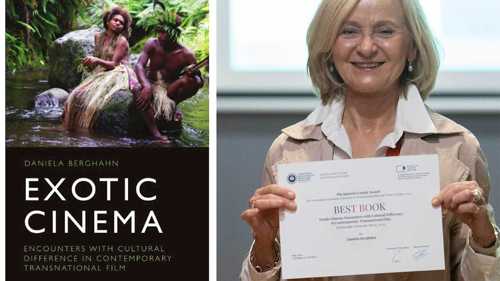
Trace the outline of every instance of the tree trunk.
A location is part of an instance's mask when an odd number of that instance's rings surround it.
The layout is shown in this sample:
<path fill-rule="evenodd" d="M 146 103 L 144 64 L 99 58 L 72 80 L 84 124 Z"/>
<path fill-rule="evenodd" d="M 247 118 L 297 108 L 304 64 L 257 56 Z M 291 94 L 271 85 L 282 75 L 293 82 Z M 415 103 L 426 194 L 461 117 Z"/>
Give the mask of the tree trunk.
<path fill-rule="evenodd" d="M 22 6 L 24 14 L 24 19 L 26 24 L 30 25 L 31 21 L 31 17 L 30 12 L 27 5 L 25 1 L 22 1 Z M 30 45 L 31 37 L 31 33 L 28 27 L 25 27 L 26 31 L 25 36 L 25 43 L 28 48 Z"/>

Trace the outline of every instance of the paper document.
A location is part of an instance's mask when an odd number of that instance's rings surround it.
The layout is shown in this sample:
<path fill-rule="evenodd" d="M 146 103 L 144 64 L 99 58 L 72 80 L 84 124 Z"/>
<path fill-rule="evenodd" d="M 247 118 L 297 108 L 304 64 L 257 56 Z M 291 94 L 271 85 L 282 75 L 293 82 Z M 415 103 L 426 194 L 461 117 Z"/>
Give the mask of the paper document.
<path fill-rule="evenodd" d="M 441 208 L 432 208 L 431 199 L 439 193 L 439 168 L 437 155 L 420 155 L 414 156 L 388 157 L 296 163 L 278 165 L 278 183 L 296 191 L 297 212 L 280 211 L 280 229 L 282 272 L 282 279 L 371 274 L 397 272 L 443 270 L 445 266 Z"/>

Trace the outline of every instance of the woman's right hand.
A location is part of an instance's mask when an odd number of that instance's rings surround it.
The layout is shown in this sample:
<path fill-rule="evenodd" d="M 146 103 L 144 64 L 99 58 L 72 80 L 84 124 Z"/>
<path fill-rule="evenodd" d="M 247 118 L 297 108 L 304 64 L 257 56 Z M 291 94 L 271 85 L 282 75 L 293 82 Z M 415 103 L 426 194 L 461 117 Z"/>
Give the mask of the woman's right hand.
<path fill-rule="evenodd" d="M 87 66 L 94 66 L 96 64 L 97 60 L 97 58 L 92 56 L 86 56 L 82 61 L 83 64 Z"/>
<path fill-rule="evenodd" d="M 279 224 L 279 209 L 285 209 L 290 211 L 294 211 L 298 208 L 295 202 L 295 193 L 290 189 L 273 184 L 258 188 L 249 201 L 249 207 L 241 214 L 241 218 L 249 224 L 252 230 L 255 241 L 254 248 L 255 260 L 257 264 L 261 265 L 266 264 L 273 259 L 273 244 L 277 236 Z"/>

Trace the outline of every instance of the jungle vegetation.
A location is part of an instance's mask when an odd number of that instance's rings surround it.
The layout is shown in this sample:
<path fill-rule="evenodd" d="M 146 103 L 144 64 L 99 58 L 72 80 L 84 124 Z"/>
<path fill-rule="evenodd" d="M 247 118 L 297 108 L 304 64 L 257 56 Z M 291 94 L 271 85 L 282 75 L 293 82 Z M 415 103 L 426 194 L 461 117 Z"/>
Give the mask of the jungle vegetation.
<path fill-rule="evenodd" d="M 63 0 L 6 0 L 6 63 L 7 71 L 12 73 L 24 69 L 32 69 L 42 67 L 49 63 L 48 58 L 48 48 L 53 41 L 64 34 L 73 30 L 88 28 L 94 26 L 102 27 L 102 12 L 116 4 L 127 9 L 133 18 L 132 33 L 130 40 L 132 53 L 139 53 L 148 37 L 155 36 L 155 27 L 161 19 L 170 17 L 174 14 L 180 15 L 182 20 L 180 27 L 181 32 L 179 41 L 195 51 L 196 56 L 199 61 L 209 55 L 209 39 L 208 0 Z"/>

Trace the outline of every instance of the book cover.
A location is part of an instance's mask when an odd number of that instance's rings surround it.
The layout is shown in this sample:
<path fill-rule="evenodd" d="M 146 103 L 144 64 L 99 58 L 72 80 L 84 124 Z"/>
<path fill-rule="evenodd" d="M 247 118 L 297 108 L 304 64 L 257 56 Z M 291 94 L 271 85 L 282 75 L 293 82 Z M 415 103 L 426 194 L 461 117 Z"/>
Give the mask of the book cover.
<path fill-rule="evenodd" d="M 163 1 L 149 0 L 9 1 L 5 3 L 5 115 L 6 175 L 4 192 L 6 207 L 5 225 L 6 243 L 5 256 L 6 280 L 27 280 L 34 278 L 45 280 L 134 280 L 145 277 L 208 280 L 208 205 L 209 182 L 208 161 L 208 57 L 208 0 Z"/>

